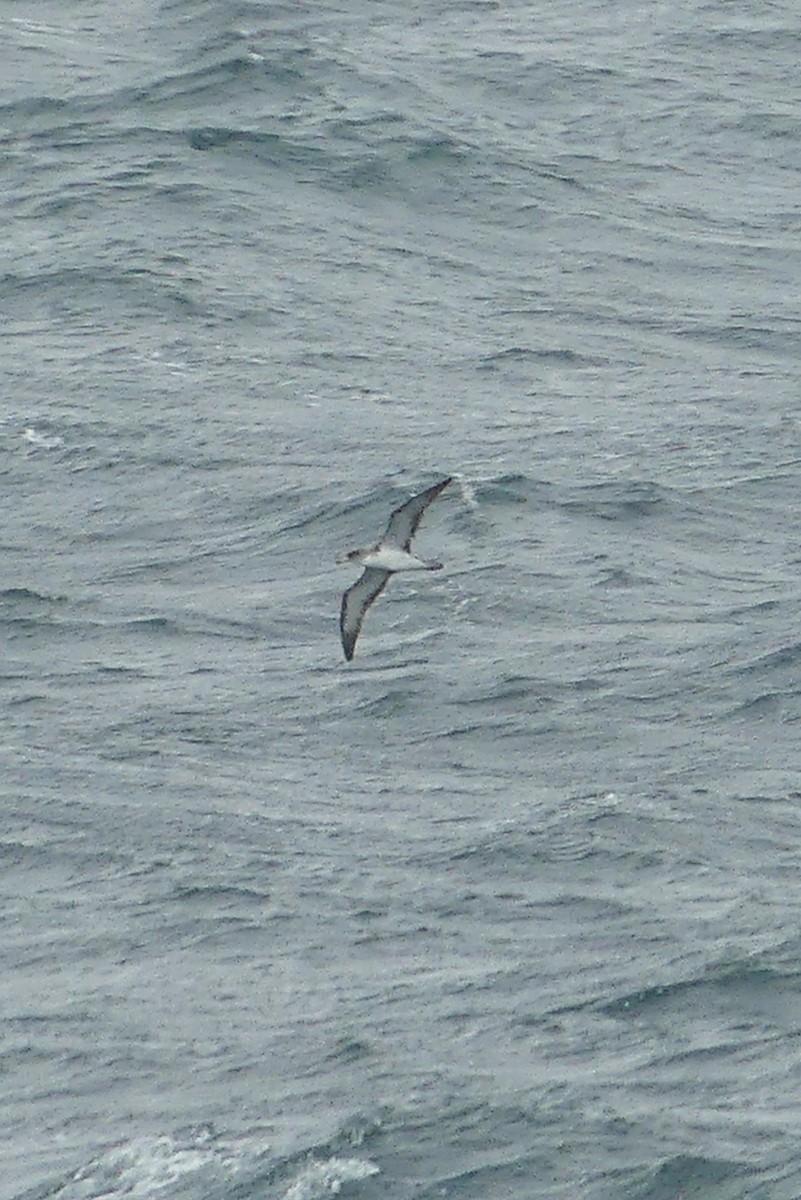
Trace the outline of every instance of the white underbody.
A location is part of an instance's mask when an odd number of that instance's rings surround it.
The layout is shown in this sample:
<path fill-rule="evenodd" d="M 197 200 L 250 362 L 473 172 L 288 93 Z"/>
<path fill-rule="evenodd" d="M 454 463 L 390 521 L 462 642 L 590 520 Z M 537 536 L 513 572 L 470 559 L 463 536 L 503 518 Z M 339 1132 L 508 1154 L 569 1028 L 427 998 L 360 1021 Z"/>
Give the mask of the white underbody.
<path fill-rule="evenodd" d="M 380 569 L 393 572 L 430 569 L 430 565 L 416 556 L 398 548 L 386 546 L 378 546 L 364 553 L 361 559 L 362 564 L 368 568 Z"/>

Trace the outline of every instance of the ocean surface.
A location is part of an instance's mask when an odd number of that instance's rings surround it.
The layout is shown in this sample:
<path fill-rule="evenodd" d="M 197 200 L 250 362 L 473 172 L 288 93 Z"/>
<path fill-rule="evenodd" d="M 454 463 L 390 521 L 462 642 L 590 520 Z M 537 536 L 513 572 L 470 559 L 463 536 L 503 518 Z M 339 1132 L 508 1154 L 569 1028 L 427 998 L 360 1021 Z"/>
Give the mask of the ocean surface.
<path fill-rule="evenodd" d="M 472 1 L 0 0 L 0 512 L 0 888 L 0 1200 L 780 1200 L 801 1196 L 801 27 L 795 2 Z M 396 579 L 369 613 L 351 665 L 339 646 L 339 597 L 357 576 L 337 558 L 374 540 L 403 499 L 452 473 L 455 480 L 428 511 L 414 546 L 446 569 Z"/>

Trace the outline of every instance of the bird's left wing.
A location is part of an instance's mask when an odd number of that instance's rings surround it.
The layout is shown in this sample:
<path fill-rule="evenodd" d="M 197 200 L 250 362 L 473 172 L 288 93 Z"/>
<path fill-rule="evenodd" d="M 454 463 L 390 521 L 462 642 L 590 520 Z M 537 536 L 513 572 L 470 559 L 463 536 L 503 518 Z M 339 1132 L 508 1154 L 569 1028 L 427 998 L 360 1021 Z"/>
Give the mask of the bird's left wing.
<path fill-rule="evenodd" d="M 390 572 L 368 567 L 353 586 L 344 593 L 341 606 L 340 621 L 341 637 L 346 660 L 352 660 L 364 617 L 369 607 L 381 593 L 389 580 Z"/>
<path fill-rule="evenodd" d="M 409 551 L 412 538 L 427 507 L 451 481 L 453 477 L 448 477 L 405 502 L 392 513 L 383 541 L 385 544 Z"/>

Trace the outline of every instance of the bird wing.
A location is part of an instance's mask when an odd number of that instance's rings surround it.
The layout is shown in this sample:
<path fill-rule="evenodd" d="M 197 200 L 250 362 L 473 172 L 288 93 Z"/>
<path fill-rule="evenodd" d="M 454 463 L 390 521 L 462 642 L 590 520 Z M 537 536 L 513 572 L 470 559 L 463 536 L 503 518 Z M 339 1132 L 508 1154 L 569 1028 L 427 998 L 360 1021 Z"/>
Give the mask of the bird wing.
<path fill-rule="evenodd" d="M 448 477 L 410 499 L 393 511 L 383 540 L 384 544 L 409 551 L 411 541 L 425 511 L 428 506 L 451 481 L 453 477 Z"/>
<path fill-rule="evenodd" d="M 391 572 L 373 568 L 367 568 L 355 584 L 344 593 L 341 606 L 340 623 L 341 636 L 345 656 L 348 661 L 352 660 L 364 617 L 369 607 L 384 589 L 390 577 Z"/>

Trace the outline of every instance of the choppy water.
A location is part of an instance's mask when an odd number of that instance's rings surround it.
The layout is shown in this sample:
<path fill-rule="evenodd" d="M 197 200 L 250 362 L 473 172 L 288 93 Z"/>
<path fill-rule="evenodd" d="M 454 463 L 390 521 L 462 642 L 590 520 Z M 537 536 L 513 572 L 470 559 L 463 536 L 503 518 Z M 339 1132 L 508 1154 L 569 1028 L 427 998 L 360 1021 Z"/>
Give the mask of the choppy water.
<path fill-rule="evenodd" d="M 225 4 L 195 0 L 13 4 L 0 4 L 3 196 L 0 614 L 4 644 L 0 776 L 3 889 L 1 1200 L 430 1198 L 794 1200 L 800 1193 L 801 857 L 799 417 L 801 175 L 797 12 L 792 4 L 386 3 L 376 0 Z M 396 580 L 369 615 L 352 665 L 343 663 L 337 628 L 339 596 L 355 575 L 334 560 L 374 537 L 400 499 L 449 472 L 458 478 L 428 514 L 416 545 L 447 564 L 437 575 Z"/>

